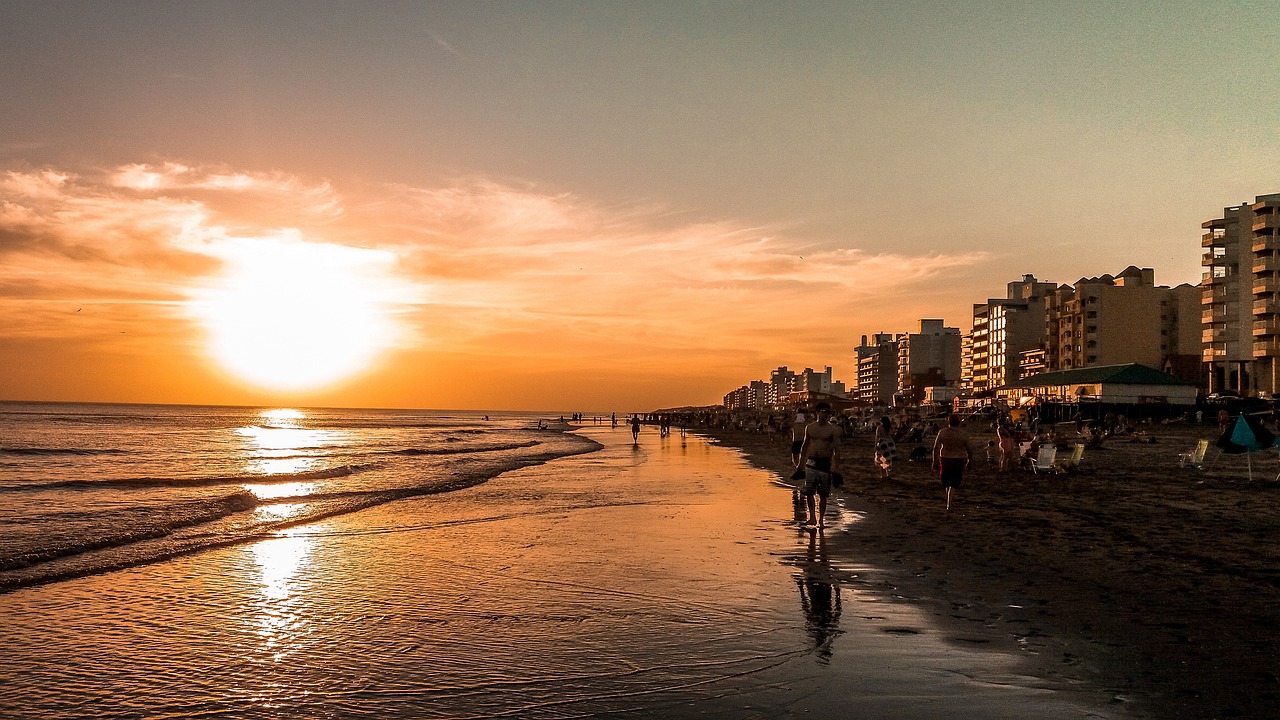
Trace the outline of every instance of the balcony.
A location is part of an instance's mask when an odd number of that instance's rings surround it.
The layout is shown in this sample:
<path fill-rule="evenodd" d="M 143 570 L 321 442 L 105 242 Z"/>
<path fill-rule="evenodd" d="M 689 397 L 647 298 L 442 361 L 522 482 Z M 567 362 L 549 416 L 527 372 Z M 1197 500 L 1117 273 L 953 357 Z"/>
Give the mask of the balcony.
<path fill-rule="evenodd" d="M 1261 277 L 1254 280 L 1253 291 L 1253 295 L 1262 295 L 1276 293 L 1280 292 L 1280 278 L 1272 275 L 1267 277 Z"/>
<path fill-rule="evenodd" d="M 1280 248 L 1280 239 L 1275 236 L 1265 235 L 1254 237 L 1251 247 L 1254 253 L 1273 253 Z"/>
<path fill-rule="evenodd" d="M 1280 357 L 1280 339 L 1271 339 L 1267 340 L 1255 341 L 1253 344 L 1253 356 L 1256 358 L 1271 357 Z"/>
<path fill-rule="evenodd" d="M 1260 337 L 1276 335 L 1280 335 L 1280 318 L 1273 315 L 1271 319 L 1255 321 L 1252 325 L 1252 329 L 1254 337 Z"/>
<path fill-rule="evenodd" d="M 1215 284 L 1205 286 L 1202 291 L 1202 304 L 1207 305 L 1227 302 L 1233 288 L 1229 287 L 1225 284 Z"/>
<path fill-rule="evenodd" d="M 1271 315 L 1280 313 L 1280 303 L 1273 299 L 1254 300 L 1252 307 L 1252 314 L 1256 316 L 1265 315 Z"/>
<path fill-rule="evenodd" d="M 1204 310 L 1203 309 L 1201 319 L 1202 324 L 1219 323 L 1227 322 L 1230 314 L 1225 306 L 1221 305 L 1216 305 Z M 1257 314 L 1256 304 L 1266 301 L 1256 301 L 1254 313 Z"/>
<path fill-rule="evenodd" d="M 1225 329 L 1220 328 L 1216 329 L 1206 329 L 1202 331 L 1202 343 L 1224 342 L 1227 334 Z"/>
<path fill-rule="evenodd" d="M 1280 213 L 1271 212 L 1263 214 L 1255 214 L 1252 226 L 1252 230 L 1256 232 L 1260 230 L 1273 229 L 1280 229 Z"/>
<path fill-rule="evenodd" d="M 1225 255 L 1210 252 L 1202 254 L 1202 266 L 1207 267 L 1217 265 L 1226 264 L 1228 260 Z"/>
<path fill-rule="evenodd" d="M 1225 245 L 1225 239 L 1222 235 L 1213 233 L 1206 233 L 1202 235 L 1202 248 L 1217 247 L 1221 247 Z"/>
<path fill-rule="evenodd" d="M 1272 255 L 1255 258 L 1252 268 L 1253 273 L 1272 272 L 1280 272 L 1280 257 Z"/>

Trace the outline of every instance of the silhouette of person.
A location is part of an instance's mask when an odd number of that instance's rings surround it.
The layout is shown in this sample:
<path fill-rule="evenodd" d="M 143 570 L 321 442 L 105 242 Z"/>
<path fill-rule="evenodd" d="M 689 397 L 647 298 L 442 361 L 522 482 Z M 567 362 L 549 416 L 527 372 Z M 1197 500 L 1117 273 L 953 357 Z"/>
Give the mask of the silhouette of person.
<path fill-rule="evenodd" d="M 640 431 L 641 423 L 638 415 L 632 415 L 631 428 L 633 436 L 633 443 L 638 444 L 638 436 Z"/>

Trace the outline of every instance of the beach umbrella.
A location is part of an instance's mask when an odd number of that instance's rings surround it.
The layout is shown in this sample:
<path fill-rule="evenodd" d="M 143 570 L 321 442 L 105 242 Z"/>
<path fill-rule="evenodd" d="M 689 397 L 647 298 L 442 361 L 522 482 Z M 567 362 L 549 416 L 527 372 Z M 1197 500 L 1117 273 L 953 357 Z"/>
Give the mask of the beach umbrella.
<path fill-rule="evenodd" d="M 1276 435 L 1264 427 L 1259 419 L 1241 414 L 1231 422 L 1215 444 L 1225 453 L 1232 454 L 1246 454 L 1250 481 L 1252 480 L 1251 463 L 1251 454 L 1270 447 L 1278 443 Z"/>

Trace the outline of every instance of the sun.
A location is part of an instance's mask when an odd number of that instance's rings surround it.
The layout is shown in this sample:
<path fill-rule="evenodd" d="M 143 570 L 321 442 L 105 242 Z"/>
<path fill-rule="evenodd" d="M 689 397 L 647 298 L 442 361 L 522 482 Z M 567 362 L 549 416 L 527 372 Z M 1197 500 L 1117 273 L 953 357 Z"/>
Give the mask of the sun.
<path fill-rule="evenodd" d="M 224 261 L 224 272 L 211 287 L 199 293 L 192 309 L 207 329 L 209 354 L 227 370 L 244 381 L 269 389 L 302 390 L 331 384 L 365 369 L 394 341 L 396 334 L 389 310 L 387 269 L 394 258 L 385 252 L 302 240 L 296 236 L 271 238 L 237 239 L 223 243 L 210 251 Z"/>

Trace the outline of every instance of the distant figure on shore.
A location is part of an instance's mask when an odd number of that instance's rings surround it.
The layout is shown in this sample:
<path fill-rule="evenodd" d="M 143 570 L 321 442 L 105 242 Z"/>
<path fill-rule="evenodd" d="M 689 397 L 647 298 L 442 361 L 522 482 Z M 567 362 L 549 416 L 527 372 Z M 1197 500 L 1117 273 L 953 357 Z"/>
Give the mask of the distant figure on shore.
<path fill-rule="evenodd" d="M 999 456 L 998 471 L 1004 471 L 1012 466 L 1016 466 L 1018 455 L 1018 448 L 1017 441 L 1010 426 L 1006 423 L 999 423 L 996 428 Z"/>
<path fill-rule="evenodd" d="M 611 415 L 611 427 L 617 429 L 618 425 L 616 414 L 614 411 Z"/>
<path fill-rule="evenodd" d="M 633 438 L 633 443 L 638 445 L 638 437 L 641 425 L 640 419 L 638 415 L 632 415 L 631 427 Z"/>
<path fill-rule="evenodd" d="M 791 451 L 793 462 L 793 466 L 797 468 L 801 467 L 801 451 L 804 439 L 806 429 L 809 423 L 808 417 L 803 409 L 799 409 L 793 421 L 791 429 Z"/>
<path fill-rule="evenodd" d="M 806 498 L 808 517 L 806 524 L 823 528 L 826 506 L 832 487 L 832 476 L 838 465 L 838 448 L 841 435 L 841 429 L 830 422 L 831 409 L 828 403 L 820 402 L 815 407 L 817 421 L 807 426 L 801 450 L 801 460 L 805 469 L 805 480 L 803 492 Z"/>
<path fill-rule="evenodd" d="M 874 459 L 882 474 L 882 479 L 888 479 L 891 474 L 893 464 L 896 458 L 896 446 L 891 419 L 887 415 L 880 418 L 880 422 L 876 425 Z"/>
<path fill-rule="evenodd" d="M 953 414 L 948 417 L 948 426 L 940 430 L 936 438 L 933 450 L 935 468 L 938 470 L 945 495 L 945 509 L 950 512 L 953 489 L 960 486 L 964 471 L 971 461 L 972 453 L 967 432 L 960 428 L 960 418 Z"/>

